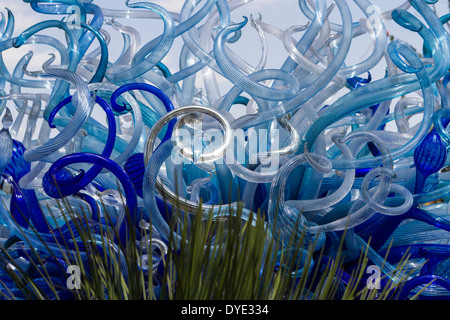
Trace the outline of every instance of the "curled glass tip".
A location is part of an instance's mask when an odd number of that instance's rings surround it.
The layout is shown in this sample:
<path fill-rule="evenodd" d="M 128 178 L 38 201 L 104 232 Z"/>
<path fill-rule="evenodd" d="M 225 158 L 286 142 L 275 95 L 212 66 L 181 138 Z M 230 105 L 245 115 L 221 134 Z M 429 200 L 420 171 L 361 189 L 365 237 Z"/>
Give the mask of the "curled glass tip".
<path fill-rule="evenodd" d="M 13 117 L 11 112 L 8 107 L 7 109 L 6 107 L 5 112 L 5 113 L 2 118 L 2 125 L 4 129 L 8 129 L 12 126 L 13 122 Z"/>

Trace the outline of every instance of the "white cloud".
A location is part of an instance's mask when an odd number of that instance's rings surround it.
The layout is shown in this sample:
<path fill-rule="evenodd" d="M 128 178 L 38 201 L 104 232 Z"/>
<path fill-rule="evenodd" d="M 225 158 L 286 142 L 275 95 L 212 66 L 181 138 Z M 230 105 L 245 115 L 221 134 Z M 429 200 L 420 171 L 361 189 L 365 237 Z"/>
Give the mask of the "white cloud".
<path fill-rule="evenodd" d="M 185 1 L 183 0 L 154 0 L 150 2 L 152 2 L 157 4 L 169 11 L 179 13 Z M 125 1 L 121 1 L 101 0 L 96 0 L 94 3 L 102 7 L 110 9 L 127 9 L 129 8 L 125 5 Z M 131 3 L 139 2 L 140 1 L 135 1 L 133 0 L 129 2 Z"/>
<path fill-rule="evenodd" d="M 31 9 L 30 5 L 21 1 L 13 0 L 2 0 L 2 11 L 4 14 L 5 18 L 7 18 L 7 11 L 3 9 L 3 8 L 7 8 L 11 10 L 14 16 L 15 22 L 15 26 L 13 35 L 16 36 L 28 28 L 41 21 L 45 19 L 49 19 L 48 16 L 43 17 L 43 15 L 38 13 Z"/>

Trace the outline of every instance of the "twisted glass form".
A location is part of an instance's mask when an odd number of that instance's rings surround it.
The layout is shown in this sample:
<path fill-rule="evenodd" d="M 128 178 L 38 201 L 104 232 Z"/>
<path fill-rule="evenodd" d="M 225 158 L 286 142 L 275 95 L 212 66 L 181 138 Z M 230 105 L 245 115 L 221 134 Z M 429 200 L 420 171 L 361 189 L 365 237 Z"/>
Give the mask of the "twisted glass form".
<path fill-rule="evenodd" d="M 370 263 L 382 269 L 382 274 L 402 288 L 395 298 L 408 299 L 421 289 L 420 299 L 450 298 L 450 239 L 448 158 L 450 111 L 450 38 L 446 25 L 450 14 L 437 16 L 432 7 L 437 1 L 411 0 L 382 12 L 375 1 L 355 0 L 352 11 L 348 0 L 297 0 L 298 12 L 284 12 L 283 20 L 295 14 L 299 17 L 284 30 L 253 11 L 234 21 L 232 11 L 245 11 L 251 0 L 187 0 L 177 13 L 155 3 L 123 1 L 121 9 L 102 8 L 93 1 L 69 0 L 25 0 L 20 5 L 32 9 L 43 21 L 16 31 L 17 14 L 8 9 L 0 16 L 0 167 L 1 189 L 0 223 L 9 236 L 0 239 L 26 266 L 32 263 L 12 244 L 19 241 L 47 255 L 46 263 L 67 267 L 66 258 L 77 254 L 88 265 L 89 254 L 70 227 L 77 221 L 51 215 L 62 201 L 92 233 L 92 242 L 99 248 L 110 247 L 109 258 L 117 258 L 125 276 L 128 272 L 124 255 L 131 240 L 143 250 L 148 243 L 152 245 L 138 258 L 140 267 L 157 280 L 172 236 L 179 242 L 182 238 L 170 226 L 174 213 L 180 211 L 188 226 L 195 215 L 233 216 L 240 209 L 244 220 L 257 211 L 270 231 L 269 236 L 284 246 L 303 237 L 303 251 L 326 252 L 325 260 L 314 262 L 319 268 L 337 255 L 339 239 L 345 242 L 346 262 L 338 271 L 342 286 L 350 284 L 359 253 L 367 252 Z M 409 249 L 410 258 L 427 261 L 417 272 L 402 280 L 393 270 Z M 401 39 L 389 37 L 389 27 L 394 24 L 403 31 Z M 8 54 L 26 46 L 30 51 L 14 60 Z M 362 58 L 356 43 L 363 38 L 369 51 Z M 12 281 L 5 281 L 0 290 L 5 293 L 16 290 Z M 276 66 L 269 59 L 273 49 L 282 60 Z M 256 60 L 252 63 L 238 48 L 241 44 Z M 419 46 L 408 43 L 408 35 L 417 36 Z M 34 67 L 42 52 L 51 56 Z M 114 236 L 106 236 L 102 229 L 115 230 Z M 162 29 L 152 36 L 154 22 Z M 257 45 L 247 46 L 251 36 Z M 0 279 L 6 274 L 0 264 Z M 435 284 L 422 289 L 431 280 Z M 383 279 L 382 287 L 391 285 Z"/>

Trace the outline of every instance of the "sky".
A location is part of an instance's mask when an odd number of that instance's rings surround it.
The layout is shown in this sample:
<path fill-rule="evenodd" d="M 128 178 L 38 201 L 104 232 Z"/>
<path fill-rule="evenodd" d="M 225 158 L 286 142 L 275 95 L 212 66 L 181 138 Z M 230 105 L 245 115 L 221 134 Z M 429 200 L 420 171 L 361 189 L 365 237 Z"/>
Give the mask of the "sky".
<path fill-rule="evenodd" d="M 231 13 L 232 22 L 241 22 L 244 16 L 255 16 L 262 15 L 262 21 L 283 30 L 293 25 L 303 25 L 308 21 L 299 9 L 297 0 L 249 0 L 249 2 Z M 45 19 L 60 19 L 61 17 L 39 14 L 30 9 L 30 5 L 19 0 L 0 0 L 1 6 L 9 8 L 14 14 L 16 21 L 15 35 L 19 34 L 28 27 Z M 233 50 L 251 64 L 256 65 L 260 57 L 260 43 L 256 31 L 248 24 L 243 30 L 243 37 L 232 46 Z M 138 19 L 133 20 L 117 19 L 120 23 L 137 28 L 140 32 L 142 45 L 161 34 L 162 30 L 162 21 Z M 268 35 L 267 39 L 269 51 L 267 67 L 279 68 L 285 59 L 287 55 L 280 41 Z M 370 40 L 367 35 L 355 40 L 350 50 L 349 63 L 363 59 L 370 53 Z M 410 32 L 406 32 L 397 26 L 391 20 L 385 23 L 390 34 L 419 46 L 420 39 Z M 181 39 L 177 39 L 174 47 L 164 60 L 167 65 L 174 69 L 178 69 L 178 54 L 182 44 Z M 121 36 L 107 25 L 106 29 L 112 34 L 112 41 L 110 55 L 113 60 L 121 53 Z M 94 0 L 94 3 L 104 8 L 113 9 L 127 9 L 124 0 Z M 185 0 L 155 0 L 154 2 L 173 12 L 179 12 Z M 402 4 L 405 0 L 379 0 L 371 2 L 375 5 L 379 6 L 382 12 L 392 9 Z M 13 50 L 5 53 L 5 58 L 11 59 L 11 67 L 23 52 L 27 53 L 30 49 L 29 45 L 22 48 Z M 30 66 L 40 66 L 48 57 L 47 50 L 37 50 Z M 439 16 L 448 13 L 448 1 L 440 0 L 435 6 Z M 363 15 L 353 1 L 348 1 L 354 21 L 358 21 Z M 339 23 L 339 14 L 336 9 L 331 16 L 332 21 Z M 52 30 L 50 34 L 62 37 L 62 32 Z M 301 34 L 293 34 L 298 39 Z M 200 6 L 206 1 L 202 0 Z"/>
<path fill-rule="evenodd" d="M 304 25 L 308 21 L 299 8 L 297 0 L 250 0 L 246 4 L 231 13 L 231 20 L 236 23 L 242 21 L 244 16 L 248 17 L 262 15 L 262 21 L 283 30 L 294 25 Z M 43 15 L 35 12 L 31 9 L 29 4 L 18 0 L 0 0 L 0 10 L 6 14 L 5 7 L 9 8 L 15 16 L 16 25 L 13 36 L 17 36 L 27 28 L 45 19 L 61 19 L 61 16 Z M 243 30 L 241 39 L 230 46 L 239 56 L 255 67 L 261 57 L 261 45 L 256 31 L 248 23 Z M 11 73 L 19 58 L 31 50 L 35 52 L 29 67 L 30 70 L 39 70 L 41 66 L 48 58 L 49 49 L 45 46 L 32 46 L 26 45 L 21 48 L 8 50 L 2 54 Z M 163 25 L 161 21 L 149 19 L 117 19 L 121 24 L 132 26 L 139 31 L 142 45 L 161 34 L 163 30 Z M 346 61 L 347 65 L 354 64 L 368 57 L 372 49 L 372 39 L 367 34 L 353 40 L 348 57 Z M 268 50 L 268 57 L 266 68 L 280 68 L 287 55 L 282 43 L 277 39 L 271 36 L 267 36 Z M 418 49 L 421 49 L 421 40 L 416 34 L 404 30 L 391 21 L 386 21 L 386 28 L 390 35 L 409 43 Z M 181 47 L 183 43 L 181 37 L 178 37 L 170 51 L 163 61 L 173 73 L 179 70 L 178 60 Z M 112 39 L 109 47 L 110 61 L 114 61 L 121 53 L 123 44 L 121 35 L 109 26 L 105 26 Z M 125 0 L 94 0 L 93 2 L 103 8 L 114 9 L 126 9 Z M 170 11 L 179 13 L 184 2 L 183 0 L 155 0 L 153 1 Z M 381 12 L 387 11 L 397 7 L 404 3 L 404 0 L 373 0 L 372 4 L 380 7 Z M 434 7 L 439 17 L 449 12 L 449 5 L 447 0 L 440 0 Z M 353 1 L 348 1 L 352 14 L 352 19 L 356 22 L 364 15 Z M 374 79 L 383 78 L 385 67 L 383 62 L 371 71 Z M 225 94 L 232 85 L 227 81 L 221 78 L 219 82 L 221 94 Z M 54 36 L 64 41 L 64 32 L 53 29 L 43 33 Z M 340 23 L 339 10 L 334 10 L 330 17 L 333 22 Z M 298 40 L 303 33 L 297 33 L 293 36 Z M 200 5 L 204 4 L 206 0 L 201 0 Z M 328 0 L 328 6 L 332 1 Z"/>

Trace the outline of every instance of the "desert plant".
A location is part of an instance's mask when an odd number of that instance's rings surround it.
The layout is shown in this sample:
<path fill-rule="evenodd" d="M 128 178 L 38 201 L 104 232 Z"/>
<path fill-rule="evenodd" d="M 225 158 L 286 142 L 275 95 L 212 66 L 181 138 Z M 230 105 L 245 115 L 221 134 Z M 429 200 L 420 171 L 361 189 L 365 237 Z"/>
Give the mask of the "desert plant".
<path fill-rule="evenodd" d="M 3 268 L 14 284 L 13 289 L 2 278 L 0 283 L 5 289 L 1 291 L 4 299 L 121 299 L 170 299 L 212 300 L 217 299 L 303 300 L 328 299 L 392 299 L 400 291 L 402 280 L 414 271 L 407 268 L 408 254 L 397 266 L 396 272 L 398 281 L 394 282 L 385 275 L 381 280 L 384 284 L 381 290 L 371 290 L 366 284 L 367 250 L 361 253 L 350 275 L 343 271 L 343 266 L 346 262 L 344 246 L 345 231 L 342 235 L 336 252 L 315 251 L 315 242 L 305 242 L 305 233 L 299 238 L 293 235 L 288 243 L 280 243 L 261 212 L 245 215 L 242 208 L 224 208 L 221 213 L 184 215 L 176 205 L 170 216 L 171 236 L 165 245 L 153 235 L 149 223 L 137 235 L 134 227 L 129 227 L 127 244 L 115 243 L 111 240 L 118 238 L 117 229 L 107 226 L 111 218 L 106 215 L 104 224 L 94 223 L 82 209 L 77 213 L 62 199 L 60 205 L 59 219 L 64 218 L 65 224 L 54 229 L 51 246 L 36 232 L 36 237 L 48 251 L 37 250 L 25 233 L 21 237 L 13 236 L 4 243 L 0 255 Z M 68 266 L 79 267 L 79 281 L 77 289 L 70 286 L 71 276 L 67 274 Z M 23 261 L 10 253 L 13 245 L 15 256 L 20 245 L 22 256 L 30 262 L 24 267 Z M 62 257 L 54 252 L 55 246 L 67 253 Z M 58 234 L 70 234 L 70 237 L 59 237 Z"/>

